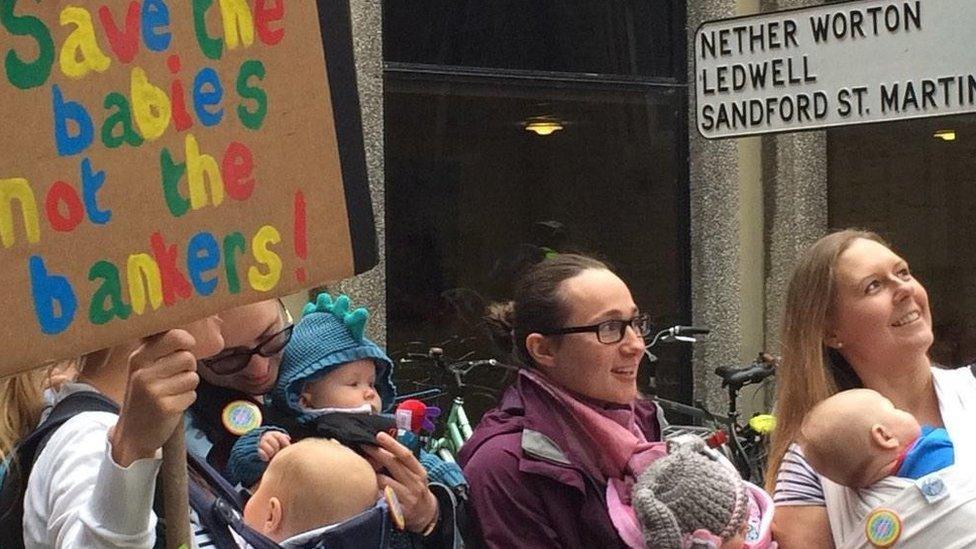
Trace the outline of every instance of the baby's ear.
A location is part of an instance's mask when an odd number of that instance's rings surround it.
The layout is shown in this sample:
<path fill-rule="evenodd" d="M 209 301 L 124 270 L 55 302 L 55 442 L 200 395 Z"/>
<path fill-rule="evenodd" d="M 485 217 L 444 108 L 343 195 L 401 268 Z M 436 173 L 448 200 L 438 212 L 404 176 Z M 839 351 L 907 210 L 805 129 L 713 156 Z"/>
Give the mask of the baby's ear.
<path fill-rule="evenodd" d="M 892 450 L 899 448 L 900 441 L 882 424 L 875 423 L 871 428 L 871 439 L 873 444 L 881 449 Z"/>
<path fill-rule="evenodd" d="M 283 521 L 283 510 L 280 499 L 273 496 L 269 498 L 267 514 L 264 520 L 263 530 L 265 535 L 272 535 L 281 532 Z"/>

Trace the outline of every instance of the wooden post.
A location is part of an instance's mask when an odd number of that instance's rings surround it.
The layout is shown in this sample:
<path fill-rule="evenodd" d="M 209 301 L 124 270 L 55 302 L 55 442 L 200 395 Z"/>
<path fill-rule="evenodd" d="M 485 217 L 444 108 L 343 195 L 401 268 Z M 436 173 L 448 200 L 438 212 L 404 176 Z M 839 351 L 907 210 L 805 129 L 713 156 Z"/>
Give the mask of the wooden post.
<path fill-rule="evenodd" d="M 171 436 L 163 446 L 163 459 L 160 476 L 163 488 L 166 544 L 166 549 L 177 549 L 192 547 L 191 532 L 189 521 L 188 486 L 186 452 L 183 421 L 181 420 Z"/>

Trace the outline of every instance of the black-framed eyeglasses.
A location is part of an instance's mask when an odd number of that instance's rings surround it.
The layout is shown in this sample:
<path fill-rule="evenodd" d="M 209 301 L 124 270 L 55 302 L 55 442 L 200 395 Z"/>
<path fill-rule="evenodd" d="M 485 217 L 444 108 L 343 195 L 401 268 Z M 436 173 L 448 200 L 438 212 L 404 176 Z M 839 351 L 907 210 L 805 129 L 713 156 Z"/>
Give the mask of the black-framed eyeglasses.
<path fill-rule="evenodd" d="M 254 354 L 269 358 L 281 353 L 291 338 L 294 325 L 289 325 L 278 332 L 267 337 L 252 347 L 239 347 L 228 349 L 216 356 L 200 360 L 200 364 L 210 369 L 215 375 L 228 375 L 236 373 L 246 368 Z"/>
<path fill-rule="evenodd" d="M 640 314 L 630 320 L 609 320 L 594 325 L 562 328 L 538 332 L 543 335 L 556 335 L 593 332 L 597 334 L 598 341 L 604 344 L 613 344 L 623 340 L 627 326 L 631 327 L 639 336 L 646 337 L 651 330 L 648 314 Z"/>

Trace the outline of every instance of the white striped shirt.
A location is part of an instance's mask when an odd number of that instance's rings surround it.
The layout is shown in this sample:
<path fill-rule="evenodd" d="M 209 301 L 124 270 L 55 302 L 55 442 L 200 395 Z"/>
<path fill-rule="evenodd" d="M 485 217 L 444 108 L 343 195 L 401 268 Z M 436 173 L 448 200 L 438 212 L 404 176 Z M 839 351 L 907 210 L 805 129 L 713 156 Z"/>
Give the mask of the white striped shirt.
<path fill-rule="evenodd" d="M 807 462 L 800 447 L 794 442 L 788 448 L 778 470 L 773 498 L 775 504 L 785 506 L 825 506 L 825 499 L 820 475 Z"/>

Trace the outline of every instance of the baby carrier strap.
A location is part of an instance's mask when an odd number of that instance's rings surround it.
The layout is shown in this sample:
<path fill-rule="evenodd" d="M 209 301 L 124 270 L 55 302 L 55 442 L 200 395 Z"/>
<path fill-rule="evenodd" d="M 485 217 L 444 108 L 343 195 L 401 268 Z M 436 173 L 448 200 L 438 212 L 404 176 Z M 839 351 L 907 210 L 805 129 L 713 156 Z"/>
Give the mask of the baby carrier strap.
<path fill-rule="evenodd" d="M 221 497 L 218 497 L 195 481 L 191 475 L 188 490 L 190 505 L 197 514 L 202 526 L 206 529 L 215 547 L 219 549 L 237 549 L 240 547 L 230 530 L 234 530 L 253 549 L 280 549 L 279 545 L 244 524 L 238 509 Z"/>
<path fill-rule="evenodd" d="M 206 461 L 188 452 L 187 459 L 188 468 L 198 475 L 199 477 L 216 497 L 223 499 L 238 509 L 242 509 L 245 502 L 241 493 L 236 489 L 212 466 Z"/>
<path fill-rule="evenodd" d="M 231 529 L 255 549 L 278 549 L 279 545 L 244 524 L 240 514 L 245 500 L 210 464 L 188 452 L 187 459 L 189 480 L 188 489 L 190 505 L 197 514 L 202 526 L 206 528 L 215 546 L 219 549 L 237 549 L 239 545 L 231 533 Z"/>
<path fill-rule="evenodd" d="M 187 458 L 189 467 L 192 472 L 188 484 L 191 506 L 197 513 L 203 526 L 207 529 L 217 549 L 235 549 L 239 546 L 231 533 L 231 529 L 254 549 L 276 549 L 280 546 L 244 523 L 241 514 L 245 501 L 241 494 L 208 463 L 191 454 Z M 311 537 L 301 546 L 310 549 L 338 549 L 383 548 L 388 546 L 392 528 L 387 505 L 382 500 L 374 506 L 332 528 Z"/>
<path fill-rule="evenodd" d="M 341 549 L 384 548 L 389 546 L 392 533 L 392 525 L 385 500 L 380 500 L 376 505 L 324 532 L 304 545 L 307 549 Z"/>
<path fill-rule="evenodd" d="M 6 468 L 0 487 L 0 539 L 4 540 L 4 547 L 23 548 L 23 512 L 28 479 L 37 458 L 57 429 L 77 414 L 89 411 L 100 411 L 116 414 L 120 411 L 117 404 L 103 395 L 93 391 L 79 391 L 69 395 L 56 404 L 47 418 L 31 433 L 25 438 L 18 442 L 5 462 Z"/>

